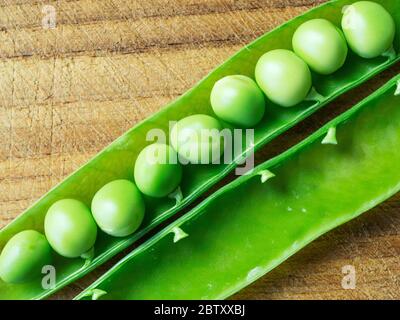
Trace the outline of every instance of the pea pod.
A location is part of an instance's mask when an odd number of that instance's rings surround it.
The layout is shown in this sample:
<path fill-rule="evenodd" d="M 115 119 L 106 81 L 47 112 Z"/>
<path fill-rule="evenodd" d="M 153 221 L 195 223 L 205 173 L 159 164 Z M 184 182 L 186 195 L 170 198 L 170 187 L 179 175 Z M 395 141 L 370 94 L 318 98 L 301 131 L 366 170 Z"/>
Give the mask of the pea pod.
<path fill-rule="evenodd" d="M 331 122 L 297 145 L 280 155 L 255 168 L 251 174 L 239 178 L 222 188 L 195 208 L 129 254 L 80 295 L 76 299 L 90 298 L 92 290 L 102 290 L 104 299 L 219 299 L 226 298 L 257 279 L 278 265 L 306 245 L 324 233 L 354 218 L 385 200 L 400 190 L 400 75 L 369 97 Z M 176 243 L 175 238 L 178 233 L 186 235 Z"/>
<path fill-rule="evenodd" d="M 102 151 L 85 165 L 75 172 L 46 194 L 0 232 L 0 249 L 14 235 L 22 230 L 31 229 L 43 232 L 43 223 L 46 212 L 51 205 L 58 200 L 67 198 L 80 200 L 89 206 L 94 195 L 104 184 L 116 179 L 124 179 L 133 180 L 133 164 L 141 150 L 150 143 L 144 138 L 151 129 L 161 129 L 168 133 L 169 121 L 178 120 L 193 114 L 206 114 L 214 116 L 210 103 L 210 93 L 216 81 L 228 75 L 239 74 L 254 78 L 254 69 L 258 60 L 265 52 L 276 49 L 290 49 L 292 36 L 297 27 L 306 21 L 316 18 L 326 18 L 339 27 L 341 19 L 343 7 L 354 2 L 350 0 L 338 0 L 326 3 L 298 17 L 267 33 L 242 49 L 202 80 L 192 89 L 163 109 L 134 127 Z M 69 259 L 57 257 L 54 262 L 57 273 L 57 280 L 54 287 L 43 289 L 40 283 L 30 283 L 14 286 L 0 282 L 0 298 L 18 299 L 43 298 L 91 271 L 131 244 L 168 218 L 175 214 L 198 197 L 211 186 L 220 180 L 237 166 L 237 160 L 226 164 L 201 166 L 188 165 L 184 167 L 180 188 L 181 192 L 175 192 L 177 200 L 167 197 L 158 199 L 146 198 L 146 212 L 141 228 L 130 236 L 122 238 L 113 238 L 100 231 L 95 244 L 94 258 L 88 263 L 83 263 L 82 259 Z M 400 3 L 395 0 L 383 0 L 379 2 L 392 14 L 396 24 L 396 37 L 394 43 L 394 52 L 374 59 L 364 59 L 350 53 L 344 66 L 335 74 L 328 76 L 313 75 L 313 82 L 318 95 L 311 95 L 308 100 L 288 109 L 279 107 L 268 101 L 265 116 L 255 128 L 254 145 L 237 156 L 236 160 L 240 159 L 247 151 L 258 149 L 343 93 L 359 85 L 396 62 L 400 60 Z"/>

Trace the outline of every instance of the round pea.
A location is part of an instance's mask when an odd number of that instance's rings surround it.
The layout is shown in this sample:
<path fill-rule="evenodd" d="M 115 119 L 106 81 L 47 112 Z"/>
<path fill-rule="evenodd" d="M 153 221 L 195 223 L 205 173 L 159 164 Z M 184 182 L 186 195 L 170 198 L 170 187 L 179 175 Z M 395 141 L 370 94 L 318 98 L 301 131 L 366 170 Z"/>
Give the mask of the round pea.
<path fill-rule="evenodd" d="M 263 92 L 251 78 L 241 75 L 231 75 L 223 78 L 216 82 L 211 93 L 211 105 L 216 115 L 223 120 L 240 127 L 248 128 L 256 125 L 263 117 L 265 110 L 265 100 Z"/>
<path fill-rule="evenodd" d="M 344 12 L 342 20 L 342 28 L 350 48 L 358 55 L 364 58 L 374 58 L 380 56 L 392 46 L 395 35 L 395 22 L 391 16 L 384 7 L 377 3 L 369 1 L 360 1 L 344 8 Z"/>
<path fill-rule="evenodd" d="M 51 264 L 52 258 L 52 251 L 50 246 L 44 235 L 34 230 L 25 230 L 14 235 L 7 243 L 3 249 L 0 256 L 0 278 L 7 283 L 21 283 L 29 281 L 39 277 L 41 274 L 43 266 Z"/>
<path fill-rule="evenodd" d="M 120 179 L 122 180 L 115 180 L 104 185 L 95 195 L 92 201 L 91 207 L 93 216 L 100 229 L 111 236 L 120 237 L 126 236 L 136 231 L 142 222 L 145 210 L 145 205 L 141 194 L 135 184 L 128 180 Z"/>
<path fill-rule="evenodd" d="M 283 107 L 291 107 L 303 101 L 306 97 L 311 89 L 312 83 L 311 73 L 306 63 L 290 50 L 278 49 L 266 53 L 261 57 L 257 63 L 255 71 L 255 75 L 257 83 L 271 101 Z"/>
<path fill-rule="evenodd" d="M 64 199 L 56 202 L 50 207 L 46 215 L 44 224 L 45 230 L 45 234 L 51 246 L 56 252 L 65 257 L 72 258 L 78 257 L 90 250 L 94 246 L 97 235 L 97 226 L 88 207 L 83 203 L 77 200 L 71 199 Z"/>
<path fill-rule="evenodd" d="M 292 41 L 294 52 L 307 63 L 312 70 L 318 73 L 325 75 L 331 74 L 341 68 L 345 62 L 347 56 L 348 50 L 347 44 L 342 31 L 326 19 L 313 19 L 304 23 L 298 28 L 294 34 Z"/>
<path fill-rule="evenodd" d="M 140 153 L 136 161 L 134 169 L 134 175 L 137 186 L 142 193 L 149 196 L 158 198 L 166 196 L 175 190 L 181 182 L 182 174 L 182 168 L 180 163 L 178 163 L 178 156 L 174 149 L 168 145 L 164 144 L 152 144 L 143 149 Z"/>
<path fill-rule="evenodd" d="M 170 138 L 172 147 L 176 150 L 181 157 L 194 164 L 205 164 L 214 163 L 223 155 L 224 145 L 223 140 L 220 134 L 222 127 L 221 123 L 216 119 L 210 116 L 201 114 L 189 116 L 177 122 L 171 130 Z"/>

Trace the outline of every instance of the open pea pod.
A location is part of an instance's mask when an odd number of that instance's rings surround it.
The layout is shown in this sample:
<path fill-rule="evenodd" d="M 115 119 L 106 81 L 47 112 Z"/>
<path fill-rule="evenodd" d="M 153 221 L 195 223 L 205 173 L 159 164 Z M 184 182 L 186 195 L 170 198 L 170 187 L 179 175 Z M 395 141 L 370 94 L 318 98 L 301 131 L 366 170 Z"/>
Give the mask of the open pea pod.
<path fill-rule="evenodd" d="M 400 75 L 387 84 L 362 102 L 335 119 L 293 148 L 255 168 L 251 174 L 239 178 L 222 188 L 188 213 L 133 251 L 76 298 L 89 299 L 95 295 L 108 299 L 221 299 L 229 296 L 256 280 L 322 234 L 354 218 L 380 203 L 400 190 Z"/>
<path fill-rule="evenodd" d="M 261 55 L 270 50 L 277 49 L 290 49 L 292 36 L 296 28 L 305 21 L 315 18 L 326 18 L 339 26 L 342 15 L 342 8 L 354 2 L 349 0 L 339 0 L 326 3 L 286 23 L 261 37 L 241 50 L 212 72 L 194 87 L 178 99 L 149 118 L 135 126 L 45 195 L 0 232 L 0 249 L 17 232 L 27 229 L 43 230 L 44 217 L 49 207 L 56 201 L 63 198 L 75 198 L 89 205 L 95 192 L 110 180 L 124 178 L 133 180 L 133 164 L 139 152 L 147 145 L 146 134 L 152 129 L 161 129 L 168 133 L 169 121 L 178 120 L 192 114 L 200 113 L 213 115 L 209 100 L 211 90 L 215 82 L 226 75 L 241 74 L 254 78 L 254 68 Z M 88 263 L 79 259 L 68 259 L 57 256 L 54 264 L 57 272 L 57 283 L 49 289 L 43 289 L 41 283 L 35 282 L 18 285 L 9 285 L 0 281 L 0 298 L 17 299 L 43 298 L 89 272 L 134 242 L 163 221 L 176 213 L 221 179 L 237 166 L 237 160 L 230 163 L 217 165 L 185 165 L 181 187 L 183 198 L 178 202 L 169 198 L 158 200 L 146 198 L 146 208 L 145 219 L 140 229 L 132 235 L 124 238 L 113 238 L 103 233 L 99 233 L 95 248 L 95 257 Z M 268 101 L 265 117 L 255 129 L 254 144 L 235 159 L 240 159 L 246 152 L 258 149 L 268 142 L 343 93 L 353 88 L 400 60 L 400 3 L 396 0 L 383 0 L 379 1 L 392 15 L 396 24 L 396 38 L 394 44 L 394 50 L 383 56 L 373 59 L 364 59 L 350 53 L 344 66 L 341 70 L 329 76 L 318 76 L 314 74 L 314 87 L 318 95 L 311 95 L 309 100 L 291 108 L 281 108 Z"/>

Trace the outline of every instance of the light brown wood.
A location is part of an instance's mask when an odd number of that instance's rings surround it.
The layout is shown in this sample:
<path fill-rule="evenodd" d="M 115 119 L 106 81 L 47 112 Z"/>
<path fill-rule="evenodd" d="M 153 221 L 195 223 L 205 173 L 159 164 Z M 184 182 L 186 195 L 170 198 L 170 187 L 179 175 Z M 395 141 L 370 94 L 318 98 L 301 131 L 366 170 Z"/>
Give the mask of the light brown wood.
<path fill-rule="evenodd" d="M 0 227 L 4 226 L 52 187 L 129 128 L 187 90 L 216 66 L 245 44 L 292 17 L 323 1 L 307 0 L 282 1 L 274 0 L 176 0 L 172 1 L 154 0 L 79 0 L 57 1 L 23 0 L 2 0 L 0 6 Z M 358 219 L 316 241 L 269 274 L 232 298 L 240 299 L 400 299 L 400 232 L 399 197 L 397 196 Z M 364 97 L 400 71 L 398 64 L 368 83 L 339 99 L 273 142 L 257 155 L 258 163 L 278 154 L 305 137 L 321 125 Z M 122 254 L 86 277 L 62 290 L 52 298 L 58 299 L 71 298 L 124 255 Z M 354 265 L 358 282 L 354 290 L 342 289 L 342 267 L 346 265 Z M 57 15 L 56 28 L 48 30 L 42 29 L 43 5 L 55 6 Z"/>

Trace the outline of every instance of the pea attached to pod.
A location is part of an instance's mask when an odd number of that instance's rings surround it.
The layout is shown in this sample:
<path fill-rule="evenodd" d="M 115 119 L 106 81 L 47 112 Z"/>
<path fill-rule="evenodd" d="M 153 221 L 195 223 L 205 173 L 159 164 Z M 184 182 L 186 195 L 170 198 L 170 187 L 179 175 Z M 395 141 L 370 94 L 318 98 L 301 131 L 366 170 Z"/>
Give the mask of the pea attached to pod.
<path fill-rule="evenodd" d="M 325 19 L 314 19 L 306 22 L 299 26 L 293 36 L 292 42 L 294 52 L 307 63 L 312 70 L 320 74 L 328 75 L 333 73 L 343 66 L 347 57 L 348 49 L 346 41 L 342 31 L 329 21 Z"/>
<path fill-rule="evenodd" d="M 155 143 L 144 148 L 140 153 L 136 161 L 134 169 L 134 175 L 137 186 L 142 193 L 149 196 L 158 198 L 165 197 L 176 189 L 180 184 L 182 176 L 182 167 L 178 160 L 178 156 L 175 150 L 167 144 Z"/>
<path fill-rule="evenodd" d="M 91 206 L 93 216 L 100 229 L 111 236 L 122 237 L 132 234 L 141 224 L 144 216 L 145 206 L 142 196 L 135 184 L 128 180 L 120 179 L 109 182 L 99 190 L 97 192 L 93 198 Z"/>
<path fill-rule="evenodd" d="M 358 55 L 364 58 L 374 58 L 381 55 L 391 48 L 395 35 L 395 23 L 389 12 L 381 5 L 377 3 L 369 1 L 360 1 L 344 7 L 343 11 L 342 26 L 346 39 L 351 49 Z"/>
<path fill-rule="evenodd" d="M 216 119 L 208 115 L 201 114 L 197 114 L 182 119 L 175 124 L 172 129 L 170 135 L 171 144 L 180 156 L 180 161 L 186 160 L 193 164 L 206 164 L 215 163 L 222 155 L 224 151 L 224 143 L 222 135 L 221 137 L 222 124 Z"/>
<path fill-rule="evenodd" d="M 312 80 L 311 73 L 306 63 L 291 51 L 283 49 L 278 49 L 267 52 L 261 57 L 257 63 L 255 71 L 255 75 L 257 83 L 271 101 L 283 107 L 291 107 L 301 102 L 307 97 L 312 85 Z"/>
<path fill-rule="evenodd" d="M 214 86 L 211 93 L 211 105 L 216 115 L 223 120 L 237 126 L 247 128 L 255 126 L 263 117 L 265 110 L 265 100 L 264 95 L 253 79 L 243 75 L 230 75 L 232 76 L 227 76 L 217 81 Z"/>
<path fill-rule="evenodd" d="M 7 243 L 3 249 L 0 256 L 0 278 L 7 283 L 22 283 L 27 282 L 39 277 L 42 273 L 42 268 L 46 265 L 52 264 L 52 250 L 44 235 L 34 230 L 25 230 L 14 235 Z"/>
<path fill-rule="evenodd" d="M 51 246 L 56 252 L 65 257 L 71 258 L 82 257 L 94 247 L 97 235 L 97 226 L 88 207 L 80 201 L 73 199 L 64 199 L 56 202 L 50 207 L 46 215 L 44 224 L 45 230 L 45 234 Z"/>

